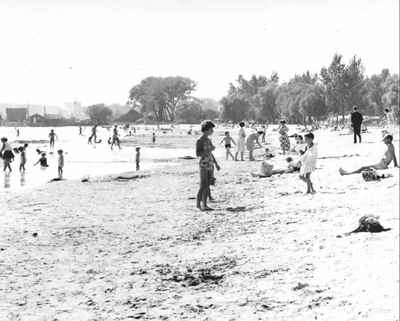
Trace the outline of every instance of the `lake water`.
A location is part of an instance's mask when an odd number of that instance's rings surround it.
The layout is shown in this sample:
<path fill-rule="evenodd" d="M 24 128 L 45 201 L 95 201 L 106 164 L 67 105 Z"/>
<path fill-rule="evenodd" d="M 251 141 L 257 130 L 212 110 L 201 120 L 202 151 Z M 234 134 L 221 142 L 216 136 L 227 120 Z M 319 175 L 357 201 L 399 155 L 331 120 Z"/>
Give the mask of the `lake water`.
<path fill-rule="evenodd" d="M 26 152 L 27 158 L 26 170 L 24 174 L 19 173 L 20 154 L 15 154 L 15 161 L 11 164 L 13 171 L 9 175 L 2 172 L 0 174 L 3 179 L 0 190 L 36 187 L 44 184 L 53 178 L 57 177 L 57 149 L 63 149 L 65 162 L 64 173 L 64 179 L 80 179 L 87 176 L 98 176 L 121 173 L 135 170 L 135 146 L 141 146 L 141 170 L 150 170 L 164 166 L 174 165 L 177 158 L 189 155 L 194 156 L 194 142 L 198 135 L 187 135 L 190 125 L 183 125 L 176 127 L 173 131 L 168 127 L 158 129 L 153 126 L 135 126 L 137 132 L 128 137 L 128 132 L 119 128 L 122 149 L 120 151 L 117 146 L 112 151 L 107 141 L 112 134 L 112 128 L 98 127 L 98 138 L 103 142 L 99 144 L 88 145 L 87 140 L 91 131 L 90 127 L 84 127 L 82 136 L 80 136 L 78 127 L 55 127 L 54 130 L 57 135 L 54 150 L 50 150 L 48 142 L 48 135 L 51 128 L 43 127 L 20 127 L 20 136 L 16 137 L 16 129 L 12 127 L 0 127 L 0 137 L 7 137 L 13 148 L 23 145 L 24 140 L 28 142 L 29 146 Z M 33 165 L 39 158 L 36 148 L 47 153 L 49 167 L 44 169 L 37 165 Z M 156 131 L 157 139 L 156 144 L 152 143 L 152 132 Z"/>

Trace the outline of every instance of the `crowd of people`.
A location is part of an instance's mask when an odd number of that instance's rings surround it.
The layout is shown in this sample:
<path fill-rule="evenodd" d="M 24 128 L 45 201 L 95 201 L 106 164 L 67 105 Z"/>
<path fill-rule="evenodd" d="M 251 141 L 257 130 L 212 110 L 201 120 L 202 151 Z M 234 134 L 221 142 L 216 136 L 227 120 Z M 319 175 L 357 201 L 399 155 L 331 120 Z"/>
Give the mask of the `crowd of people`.
<path fill-rule="evenodd" d="M 279 123 L 278 128 L 272 130 L 277 131 L 279 139 L 277 143 L 280 148 L 280 154 L 285 155 L 286 167 L 276 169 L 270 160 L 276 156 L 270 150 L 266 141 L 267 124 L 252 125 L 249 133 L 245 122 L 239 122 L 237 136 L 233 138 L 229 131 L 225 131 L 221 143 L 225 147 L 225 160 L 245 161 L 245 155 L 251 163 L 256 160 L 254 152 L 258 149 L 264 149 L 259 172 L 250 174 L 254 177 L 269 177 L 283 174 L 298 173 L 299 177 L 306 185 L 306 194 L 316 194 L 315 188 L 310 177 L 315 170 L 318 157 L 318 149 L 315 141 L 315 131 L 309 131 L 303 135 L 298 133 L 289 135 L 289 129 L 286 120 L 282 119 Z M 216 125 L 211 121 L 204 121 L 201 125 L 202 136 L 196 141 L 196 156 L 200 158 L 200 186 L 197 196 L 197 207 L 202 210 L 212 210 L 207 204 L 207 200 L 212 199 L 210 188 L 215 182 L 214 169 L 221 169 L 214 156 L 215 147 L 210 139 Z M 393 143 L 393 135 L 389 133 L 387 125 L 383 133 L 383 142 L 386 146 L 386 150 L 381 160 L 373 164 L 363 166 L 353 171 L 349 171 L 339 168 L 340 175 L 362 174 L 366 177 L 379 177 L 374 171 L 387 169 L 392 162 L 398 168 L 398 164 Z M 25 172 L 27 160 L 26 152 L 28 144 L 12 148 L 7 138 L 3 137 L 1 141 L 0 157 L 3 161 L 3 171 L 9 173 L 13 170 L 11 165 L 16 155 L 20 155 L 19 172 Z M 363 116 L 355 105 L 350 116 L 350 123 L 353 131 L 354 143 L 361 143 Z M 107 141 L 112 151 L 115 146 L 121 149 L 121 140 L 118 126 L 114 125 L 110 136 Z M 89 145 L 101 144 L 103 140 L 98 138 L 98 124 L 90 127 L 90 134 L 86 140 Z M 64 153 L 63 149 L 58 149 L 57 171 L 58 179 L 62 179 L 64 170 Z M 33 164 L 45 168 L 49 167 L 46 152 L 36 149 L 39 159 Z M 48 135 L 50 154 L 55 147 L 58 137 L 54 129 L 51 129 Z M 136 170 L 140 170 L 141 147 L 135 147 L 134 157 L 136 166 Z M 136 129 L 128 125 L 123 128 L 131 136 L 136 133 Z M 151 143 L 156 144 L 156 134 L 154 130 L 151 134 Z M 83 136 L 83 128 L 79 125 L 79 135 Z M 192 126 L 187 134 L 191 135 L 193 131 Z M 294 143 L 290 144 L 293 138 Z M 18 128 L 18 137 L 20 133 Z"/>
<path fill-rule="evenodd" d="M 306 189 L 305 194 L 315 194 L 316 192 L 311 177 L 312 173 L 316 170 L 318 155 L 317 145 L 314 141 L 315 137 L 314 133 L 310 131 L 303 135 L 297 133 L 289 136 L 289 128 L 284 119 L 282 119 L 277 130 L 279 134 L 279 139 L 281 154 L 284 155 L 291 153 L 292 155 L 286 158 L 287 168 L 281 169 L 274 169 L 274 165 L 268 161 L 275 156 L 269 151 L 269 147 L 265 149 L 264 158 L 261 162 L 260 171 L 256 173 L 250 173 L 254 177 L 270 177 L 274 175 L 281 174 L 298 173 L 300 178 L 306 185 Z M 214 167 L 217 163 L 213 154 L 215 148 L 210 138 L 214 131 L 215 125 L 212 121 L 208 120 L 201 123 L 201 128 L 202 136 L 196 141 L 196 156 L 200 158 L 200 187 L 197 196 L 197 208 L 203 211 L 207 211 L 214 210 L 207 205 L 207 200 L 210 199 L 210 187 L 215 182 L 214 171 Z M 225 132 L 220 144 L 224 144 L 226 152 L 226 160 L 231 159 L 235 161 L 244 161 L 247 148 L 249 161 L 255 161 L 254 150 L 259 148 L 263 148 L 262 144 L 265 144 L 266 129 L 267 125 L 262 125 L 260 129 L 257 129 L 250 134 L 246 136 L 246 126 L 245 122 L 240 122 L 239 125 L 238 135 L 236 140 L 231 136 L 229 131 Z M 375 164 L 367 165 L 353 171 L 349 171 L 339 168 L 340 175 L 362 174 L 362 177 L 366 180 L 375 180 L 388 177 L 386 174 L 380 175 L 375 170 L 386 170 L 393 161 L 394 168 L 399 166 L 397 160 L 393 143 L 393 135 L 386 129 L 382 131 L 383 135 L 383 142 L 386 146 L 386 150 L 381 160 Z M 350 116 L 350 120 L 353 131 L 354 139 L 354 143 L 361 143 L 363 117 L 355 105 Z M 295 139 L 295 145 L 291 148 L 290 137 Z M 231 152 L 234 144 L 236 148 L 235 155 Z M 259 140 L 260 135 L 262 139 L 260 144 Z M 219 171 L 219 164 L 217 168 Z"/>

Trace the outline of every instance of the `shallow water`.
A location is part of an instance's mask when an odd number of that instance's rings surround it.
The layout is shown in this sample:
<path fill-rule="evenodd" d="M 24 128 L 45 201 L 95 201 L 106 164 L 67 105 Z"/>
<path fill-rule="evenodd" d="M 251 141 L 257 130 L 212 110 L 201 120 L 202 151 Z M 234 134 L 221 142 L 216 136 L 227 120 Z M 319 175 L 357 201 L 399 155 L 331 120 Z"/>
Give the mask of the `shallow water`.
<path fill-rule="evenodd" d="M 129 134 L 120 128 L 119 132 L 122 141 L 120 150 L 116 147 L 112 151 L 107 141 L 113 130 L 106 128 L 98 128 L 98 139 L 102 139 L 102 143 L 90 145 L 86 142 L 91 131 L 89 127 L 84 128 L 83 135 L 79 135 L 78 127 L 58 127 L 54 128 L 57 135 L 54 150 L 49 149 L 48 134 L 51 128 L 43 127 L 20 127 L 20 137 L 17 137 L 15 128 L 5 127 L 0 127 L 0 137 L 7 137 L 13 148 L 21 146 L 26 141 L 29 145 L 26 153 L 27 161 L 25 174 L 19 172 L 20 155 L 15 153 L 15 160 L 11 163 L 13 171 L 9 174 L 2 173 L 0 177 L 3 179 L 0 189 L 16 189 L 36 187 L 44 184 L 57 176 L 58 149 L 63 149 L 65 162 L 64 173 L 64 179 L 80 179 L 87 176 L 98 176 L 121 173 L 135 170 L 135 146 L 141 146 L 141 155 L 140 170 L 151 170 L 159 167 L 173 165 L 175 160 L 179 157 L 195 154 L 193 146 L 190 141 L 180 147 L 175 144 L 168 144 L 169 141 L 174 141 L 171 131 L 164 131 L 148 126 L 138 126 L 134 136 L 126 136 Z M 49 168 L 43 168 L 34 164 L 39 158 L 36 148 L 47 153 Z M 157 132 L 157 142 L 153 145 L 151 138 L 153 130 Z M 188 130 L 184 127 L 175 131 L 175 135 L 181 135 Z"/>

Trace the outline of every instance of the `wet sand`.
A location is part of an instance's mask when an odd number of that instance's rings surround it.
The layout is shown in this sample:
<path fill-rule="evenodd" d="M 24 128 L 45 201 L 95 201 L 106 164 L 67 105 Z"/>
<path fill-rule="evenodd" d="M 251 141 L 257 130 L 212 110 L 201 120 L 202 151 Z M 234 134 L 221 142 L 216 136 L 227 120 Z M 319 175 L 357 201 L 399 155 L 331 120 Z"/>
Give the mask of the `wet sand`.
<path fill-rule="evenodd" d="M 337 138 L 331 133 L 320 133 L 318 142 L 321 148 L 317 171 L 313 174 L 317 195 L 303 196 L 305 185 L 293 174 L 261 179 L 251 177 L 250 172 L 259 170 L 259 162 L 226 162 L 220 158 L 222 170 L 216 173 L 217 183 L 212 192 L 218 202 L 211 205 L 217 210 L 207 213 L 197 211 L 194 198 L 198 185 L 197 160 L 177 160 L 179 165 L 156 169 L 146 178 L 124 181 L 103 181 L 84 183 L 73 180 L 48 184 L 35 189 L 0 193 L 0 320 L 186 320 L 398 320 L 399 253 L 399 172 L 392 168 L 387 171 L 395 176 L 378 182 L 364 182 L 359 174 L 342 178 L 337 171 L 339 166 L 354 168 L 380 156 L 381 145 L 376 132 L 365 137 L 366 144 L 354 146 L 348 137 Z M 356 228 L 360 217 L 368 214 L 379 215 L 382 225 L 393 230 L 378 234 L 361 233 L 337 237 Z M 272 162 L 282 166 L 284 157 L 279 155 Z"/>

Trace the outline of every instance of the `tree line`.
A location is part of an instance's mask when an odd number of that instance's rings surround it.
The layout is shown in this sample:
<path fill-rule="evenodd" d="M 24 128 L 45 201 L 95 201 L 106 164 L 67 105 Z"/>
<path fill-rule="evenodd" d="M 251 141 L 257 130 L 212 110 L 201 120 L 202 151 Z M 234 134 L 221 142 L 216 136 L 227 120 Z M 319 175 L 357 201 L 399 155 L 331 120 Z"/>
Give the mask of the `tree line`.
<path fill-rule="evenodd" d="M 269 122 L 274 123 L 283 117 L 290 122 L 306 124 L 315 121 L 324 120 L 330 117 L 343 120 L 355 105 L 367 115 L 383 116 L 385 109 L 393 110 L 397 119 L 399 119 L 399 74 L 390 74 L 389 69 L 383 69 L 381 73 L 367 77 L 360 58 L 354 57 L 347 63 L 343 62 L 343 57 L 337 53 L 328 67 L 322 67 L 319 74 L 313 74 L 308 71 L 300 75 L 296 75 L 287 82 L 280 83 L 278 74 L 274 73 L 270 76 L 259 76 L 253 75 L 247 80 L 240 74 L 235 83 L 231 83 L 227 94 L 221 101 L 223 106 L 221 119 L 236 122 L 244 119 L 262 122 Z"/>
<path fill-rule="evenodd" d="M 344 120 L 345 115 L 349 113 L 355 104 L 366 115 L 383 116 L 385 109 L 393 110 L 395 117 L 399 120 L 399 75 L 390 73 L 388 69 L 383 69 L 381 73 L 367 77 L 361 59 L 354 56 L 347 63 L 343 61 L 343 55 L 335 54 L 329 66 L 321 68 L 320 72 L 315 74 L 308 72 L 296 75 L 286 82 L 280 82 L 278 73 L 273 73 L 269 76 L 261 75 L 254 75 L 247 79 L 240 74 L 234 83 L 230 83 L 227 94 L 218 102 L 209 98 L 197 98 L 192 95 L 196 88 L 196 82 L 189 78 L 180 76 L 172 77 L 147 77 L 130 89 L 127 104 L 131 107 L 127 113 L 117 118 L 113 117 L 112 110 L 103 104 L 89 106 L 87 112 L 92 122 L 105 123 L 112 121 L 131 122 L 141 119 L 145 122 L 161 123 L 170 122 L 197 123 L 204 119 L 219 119 L 226 121 L 238 122 L 244 120 L 262 122 L 275 123 L 284 118 L 291 123 L 300 123 L 305 125 L 312 122 L 329 119 Z"/>

